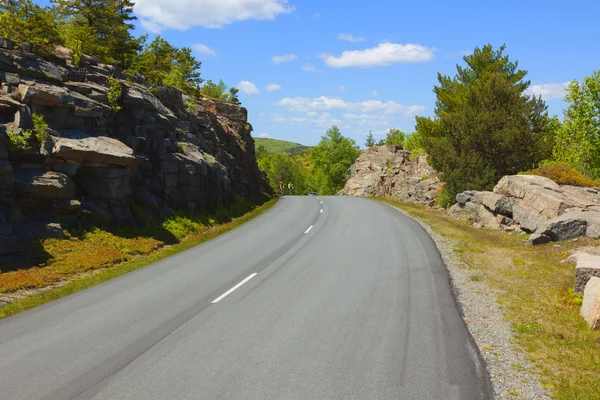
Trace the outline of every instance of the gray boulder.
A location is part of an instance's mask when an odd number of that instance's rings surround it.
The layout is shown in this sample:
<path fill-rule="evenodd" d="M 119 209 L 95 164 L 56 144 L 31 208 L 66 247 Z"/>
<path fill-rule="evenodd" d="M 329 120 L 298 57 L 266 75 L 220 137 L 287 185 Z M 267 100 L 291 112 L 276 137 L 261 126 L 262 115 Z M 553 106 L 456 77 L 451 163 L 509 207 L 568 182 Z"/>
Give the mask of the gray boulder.
<path fill-rule="evenodd" d="M 552 238 L 544 234 L 535 233 L 530 236 L 529 240 L 532 245 L 539 245 L 547 243 L 552 242 Z"/>
<path fill-rule="evenodd" d="M 574 291 L 577 295 L 583 293 L 586 285 L 592 277 L 600 277 L 600 255 L 585 251 L 580 251 L 573 254 L 569 259 L 576 262 L 576 273 Z"/>
<path fill-rule="evenodd" d="M 531 232 L 536 232 L 540 227 L 542 225 L 548 221 L 548 217 L 544 216 L 534 209 L 528 207 L 521 202 L 515 202 L 513 205 L 513 219 L 525 230 Z"/>
<path fill-rule="evenodd" d="M 473 197 L 475 203 L 479 203 L 485 206 L 492 211 L 496 213 L 511 217 L 513 213 L 512 204 L 509 199 L 498 194 L 491 192 L 476 192 Z"/>
<path fill-rule="evenodd" d="M 41 168 L 24 168 L 18 167 L 14 169 L 14 181 L 15 189 L 21 193 L 27 194 L 39 197 L 48 198 L 66 198 L 73 197 L 75 193 L 75 186 L 68 176 L 61 173 L 50 171 L 46 171 Z"/>
<path fill-rule="evenodd" d="M 539 228 L 540 233 L 544 234 L 550 237 L 554 240 L 566 240 L 581 236 L 600 237 L 600 213 L 594 212 L 571 212 L 552 219 Z"/>
<path fill-rule="evenodd" d="M 90 136 L 84 132 L 73 131 L 64 134 L 69 137 L 52 137 L 54 144 L 51 152 L 54 156 L 80 163 L 91 162 L 102 163 L 108 165 L 122 166 L 133 169 L 137 168 L 138 162 L 132 149 L 119 140 L 103 136 Z"/>
<path fill-rule="evenodd" d="M 19 91 L 21 95 L 21 101 L 25 104 L 31 104 L 39 106 L 49 106 L 74 107 L 73 97 L 71 95 L 69 90 L 64 87 L 37 83 L 35 86 L 24 85 L 24 84 L 19 85 Z"/>
<path fill-rule="evenodd" d="M 500 223 L 495 215 L 483 205 L 479 205 L 477 212 L 476 221 L 481 227 L 491 229 L 500 229 Z"/>

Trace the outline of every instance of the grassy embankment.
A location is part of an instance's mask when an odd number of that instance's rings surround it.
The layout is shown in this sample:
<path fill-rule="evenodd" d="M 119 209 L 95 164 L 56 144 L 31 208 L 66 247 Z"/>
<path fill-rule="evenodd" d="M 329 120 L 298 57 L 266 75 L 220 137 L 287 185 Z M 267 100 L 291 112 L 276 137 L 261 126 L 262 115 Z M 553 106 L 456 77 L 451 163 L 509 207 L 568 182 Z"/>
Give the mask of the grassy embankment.
<path fill-rule="evenodd" d="M 138 218 L 146 218 L 144 228 L 136 230 L 124 229 L 112 233 L 95 228 L 91 228 L 78 232 L 69 232 L 66 239 L 42 239 L 30 251 L 40 259 L 32 268 L 20 269 L 16 266 L 4 266 L 0 272 L 0 295 L 21 293 L 25 290 L 51 288 L 13 302 L 0 308 L 0 319 L 7 317 L 109 280 L 181 252 L 230 231 L 270 209 L 277 202 L 276 198 L 258 206 L 238 198 L 232 207 L 219 209 L 213 214 L 189 214 L 179 213 L 174 216 L 152 221 L 140 212 Z"/>
<path fill-rule="evenodd" d="M 600 244 L 598 240 L 585 238 L 533 247 L 521 236 L 512 235 L 499 231 L 472 228 L 466 221 L 458 221 L 439 210 L 427 209 L 421 206 L 383 200 L 387 203 L 400 208 L 427 224 L 436 232 L 455 243 L 454 253 L 473 273 L 473 280 L 483 279 L 495 294 L 515 334 L 515 340 L 526 352 L 526 356 L 538 366 L 543 378 L 543 384 L 549 388 L 556 399 L 600 399 L 600 331 L 590 331 L 580 315 L 581 297 L 573 295 L 575 269 L 573 264 L 559 262 L 570 256 L 570 250 L 584 246 L 596 246 Z"/>

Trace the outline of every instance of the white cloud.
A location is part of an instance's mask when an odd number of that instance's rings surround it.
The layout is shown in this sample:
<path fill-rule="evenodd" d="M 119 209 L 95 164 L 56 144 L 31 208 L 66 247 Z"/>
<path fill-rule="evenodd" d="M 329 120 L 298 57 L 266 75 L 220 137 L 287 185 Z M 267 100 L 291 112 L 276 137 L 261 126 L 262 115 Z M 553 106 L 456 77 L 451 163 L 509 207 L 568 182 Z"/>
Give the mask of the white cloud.
<path fill-rule="evenodd" d="M 196 43 L 191 45 L 191 48 L 198 53 L 205 55 L 212 56 L 216 56 L 217 54 L 215 51 L 206 45 L 198 43 Z"/>
<path fill-rule="evenodd" d="M 185 30 L 195 26 L 199 26 L 207 28 L 219 28 L 237 21 L 254 20 L 272 20 L 281 14 L 291 13 L 295 9 L 288 4 L 288 0 L 230 0 L 226 1 L 204 0 L 136 0 L 135 13 L 140 17 L 140 21 L 143 28 L 152 32 L 157 33 L 164 29 Z"/>
<path fill-rule="evenodd" d="M 319 12 L 315 12 L 313 15 L 314 18 L 318 18 L 320 17 L 320 13 Z"/>
<path fill-rule="evenodd" d="M 340 124 L 343 122 L 339 119 L 333 118 L 331 114 L 324 112 L 319 114 L 317 113 L 312 113 L 308 112 L 310 113 L 306 113 L 306 116 L 298 116 L 289 118 L 289 122 L 300 124 L 311 124 L 324 127 L 329 127 L 332 125 Z"/>
<path fill-rule="evenodd" d="M 265 89 L 270 92 L 282 89 L 282 87 L 280 85 L 272 83 L 265 86 Z"/>
<path fill-rule="evenodd" d="M 247 81 L 242 81 L 238 83 L 237 88 L 244 93 L 248 95 L 258 95 L 260 92 L 256 85 L 251 82 Z"/>
<path fill-rule="evenodd" d="M 272 122 L 285 122 L 286 120 L 286 119 L 283 115 L 276 113 L 274 114 L 272 114 L 270 118 Z"/>
<path fill-rule="evenodd" d="M 285 54 L 287 55 L 277 56 L 273 56 L 272 59 L 273 64 L 278 64 L 295 60 L 298 57 L 294 54 Z"/>
<path fill-rule="evenodd" d="M 564 99 L 565 94 L 565 90 L 569 83 L 568 81 L 564 83 L 554 83 L 534 85 L 530 87 L 526 92 L 530 95 L 540 96 L 545 100 L 560 99 Z"/>
<path fill-rule="evenodd" d="M 412 116 L 424 110 L 424 106 L 416 105 L 406 106 L 392 101 L 384 102 L 377 100 L 369 100 L 361 102 L 347 102 L 340 98 L 331 98 L 323 96 L 314 99 L 302 97 L 286 98 L 281 99 L 277 104 L 291 111 L 298 112 L 306 112 L 317 111 L 334 110 L 351 111 L 365 113 L 369 113 L 378 112 L 386 114 L 403 114 L 408 116 Z"/>
<path fill-rule="evenodd" d="M 347 88 L 346 90 L 345 86 L 341 85 L 339 87 L 339 91 L 342 92 L 346 92 Z"/>
<path fill-rule="evenodd" d="M 424 62 L 429 61 L 433 58 L 433 49 L 428 48 L 417 44 L 408 44 L 404 45 L 395 43 L 385 42 L 375 47 L 362 50 L 350 51 L 345 51 L 338 57 L 327 54 L 322 54 L 321 57 L 328 66 L 334 68 L 356 67 L 361 68 L 367 68 L 388 66 L 393 64 L 400 63 Z"/>
<path fill-rule="evenodd" d="M 315 66 L 309 63 L 305 63 L 302 68 L 304 71 L 309 72 L 317 72 L 317 70 Z"/>
<path fill-rule="evenodd" d="M 379 97 L 379 95 L 378 91 L 374 90 L 371 92 L 371 96 L 375 97 Z"/>
<path fill-rule="evenodd" d="M 267 138 L 271 136 L 267 133 L 262 133 L 258 136 L 262 138 Z"/>
<path fill-rule="evenodd" d="M 350 34 L 347 34 L 341 33 L 338 35 L 338 39 L 355 43 L 358 42 L 362 42 L 366 40 L 364 37 L 356 37 Z"/>

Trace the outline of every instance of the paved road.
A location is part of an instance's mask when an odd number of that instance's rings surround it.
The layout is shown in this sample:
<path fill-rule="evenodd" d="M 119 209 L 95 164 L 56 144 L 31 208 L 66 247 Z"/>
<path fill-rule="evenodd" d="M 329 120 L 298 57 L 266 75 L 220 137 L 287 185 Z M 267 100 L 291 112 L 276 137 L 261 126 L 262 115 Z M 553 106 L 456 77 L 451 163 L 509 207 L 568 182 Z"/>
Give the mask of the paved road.
<path fill-rule="evenodd" d="M 491 399 L 491 387 L 485 368 L 462 320 L 450 290 L 449 277 L 434 244 L 417 223 L 383 204 L 360 198 L 285 197 L 272 210 L 240 228 L 203 245 L 117 279 L 19 315 L 0 321 L 0 399 L 67 399 L 261 399 Z"/>

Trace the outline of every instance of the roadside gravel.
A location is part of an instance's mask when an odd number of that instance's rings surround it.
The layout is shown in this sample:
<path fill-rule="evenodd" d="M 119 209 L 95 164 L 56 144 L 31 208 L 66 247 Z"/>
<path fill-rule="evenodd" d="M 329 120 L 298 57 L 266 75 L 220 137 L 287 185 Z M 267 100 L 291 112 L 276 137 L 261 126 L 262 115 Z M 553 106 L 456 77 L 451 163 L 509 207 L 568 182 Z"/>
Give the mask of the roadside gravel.
<path fill-rule="evenodd" d="M 511 331 L 510 323 L 504 320 L 503 314 L 494 294 L 484 282 L 471 277 L 478 275 L 475 271 L 469 270 L 465 264 L 458 259 L 453 251 L 456 246 L 452 241 L 435 232 L 428 226 L 420 220 L 416 219 L 432 238 L 436 244 L 451 276 L 454 291 L 465 321 L 486 363 L 492 382 L 496 399 L 551 399 L 546 391 L 542 386 L 533 364 L 525 360 L 524 351 L 512 342 L 513 335 Z M 393 207 L 407 215 L 403 210 Z"/>

